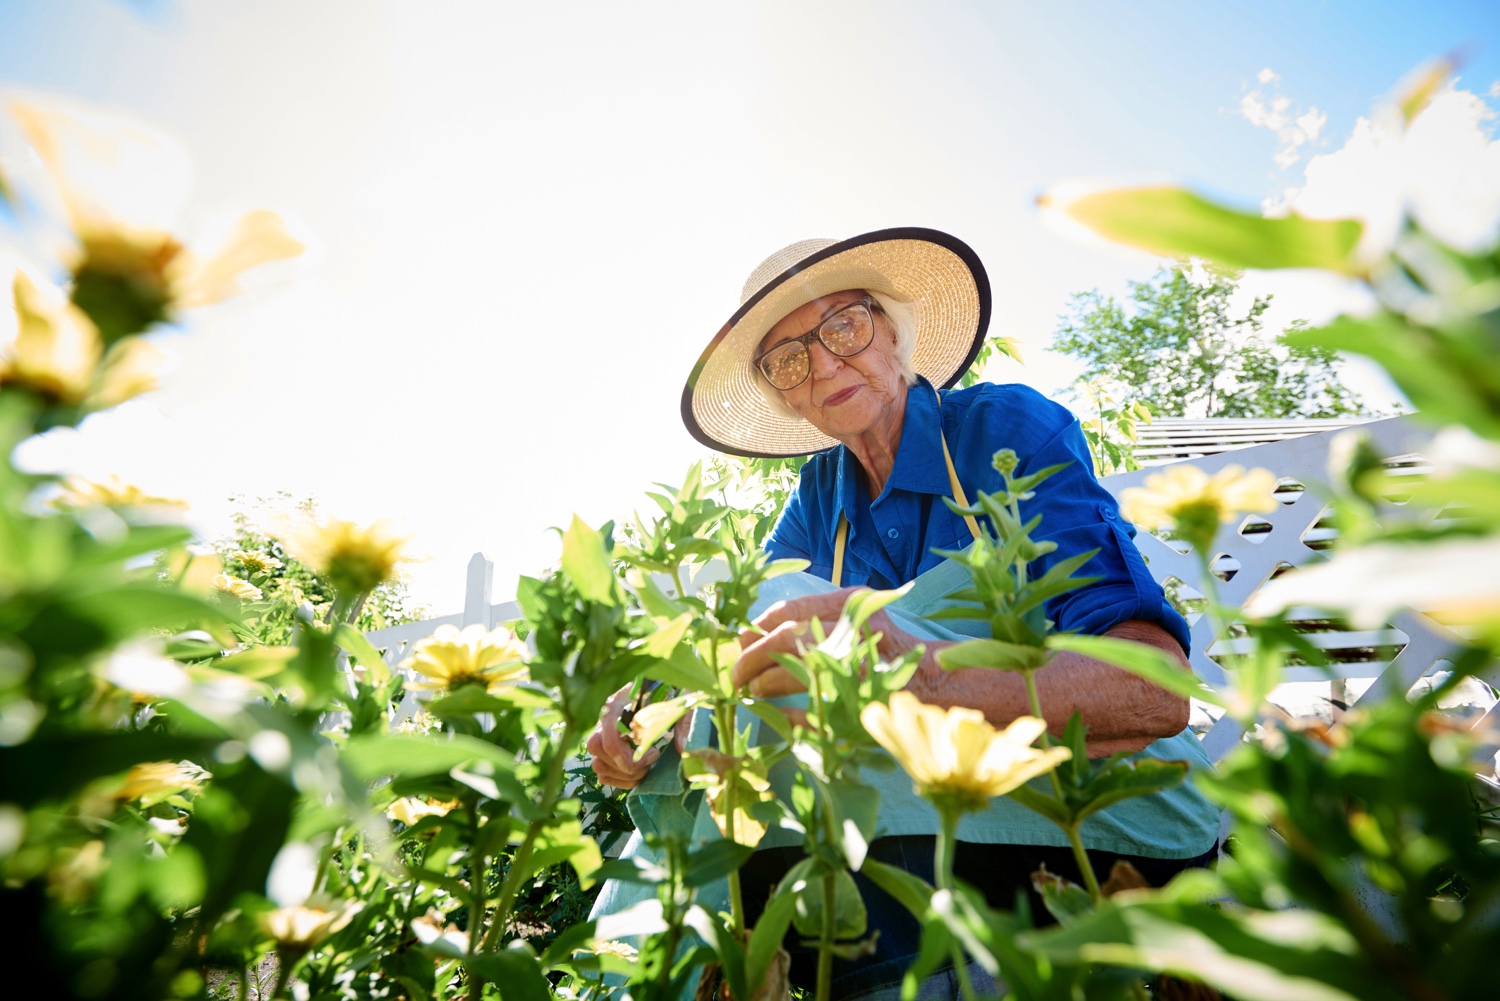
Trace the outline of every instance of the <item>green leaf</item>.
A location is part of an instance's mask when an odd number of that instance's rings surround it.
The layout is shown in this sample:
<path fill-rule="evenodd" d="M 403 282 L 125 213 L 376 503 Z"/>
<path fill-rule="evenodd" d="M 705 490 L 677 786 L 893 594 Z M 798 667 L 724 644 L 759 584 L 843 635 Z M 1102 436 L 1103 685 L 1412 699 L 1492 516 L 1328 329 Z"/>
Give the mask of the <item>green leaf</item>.
<path fill-rule="evenodd" d="M 549 944 L 539 958 L 539 963 L 545 968 L 567 961 L 573 952 L 588 947 L 595 934 L 595 921 L 584 921 L 561 930 Z"/>
<path fill-rule="evenodd" d="M 746 954 L 746 983 L 752 997 L 757 995 L 777 951 L 781 946 L 794 913 L 796 901 L 791 894 L 779 894 L 773 896 L 764 909 L 751 934 Z"/>
<path fill-rule="evenodd" d="M 1087 802 L 1076 810 L 1075 818 L 1080 820 L 1124 800 L 1154 793 L 1180 784 L 1189 772 L 1188 762 L 1141 758 L 1134 761 L 1119 761 L 1091 780 L 1086 788 Z"/>
<path fill-rule="evenodd" d="M 665 660 L 670 658 L 683 639 L 693 620 L 693 612 L 687 611 L 659 626 L 656 631 L 639 641 L 633 648 L 647 655 Z"/>
<path fill-rule="evenodd" d="M 1043 793 L 1029 785 L 1023 785 L 1006 794 L 1013 800 L 1042 815 L 1061 827 L 1067 827 L 1072 821 L 1072 815 L 1067 805 L 1049 794 Z"/>
<path fill-rule="evenodd" d="M 767 563 L 763 569 L 763 575 L 766 580 L 786 574 L 805 571 L 810 565 L 809 560 L 789 558 L 774 560 Z"/>
<path fill-rule="evenodd" d="M 494 693 L 488 692 L 478 685 L 471 684 L 462 686 L 448 694 L 427 703 L 428 712 L 445 719 L 455 719 L 473 716 L 478 713 L 503 713 L 523 709 L 532 710 L 551 707 L 551 701 L 540 693 L 529 689 L 509 686 Z"/>
<path fill-rule="evenodd" d="M 687 913 L 685 923 L 696 932 L 713 950 L 719 959 L 723 976 L 730 988 L 731 996 L 736 998 L 747 997 L 744 963 L 744 952 L 740 944 L 718 916 L 709 913 L 702 906 L 694 905 Z"/>
<path fill-rule="evenodd" d="M 753 848 L 726 840 L 710 842 L 690 856 L 684 878 L 685 885 L 692 887 L 702 886 L 726 876 L 740 868 L 753 854 Z"/>
<path fill-rule="evenodd" d="M 355 774 L 367 781 L 386 776 L 402 778 L 447 773 L 453 768 L 477 760 L 487 761 L 506 772 L 513 771 L 514 763 L 508 752 L 477 738 L 459 734 L 432 736 L 409 733 L 366 734 L 351 738 L 342 750 L 341 759 Z"/>
<path fill-rule="evenodd" d="M 126 586 L 102 589 L 69 598 L 63 603 L 78 613 L 104 625 L 116 636 L 131 636 L 143 631 L 157 629 L 179 630 L 196 626 L 226 624 L 235 621 L 223 608 L 181 592 L 167 590 L 154 586 Z"/>
<path fill-rule="evenodd" d="M 573 867 L 583 888 L 588 889 L 594 883 L 593 876 L 603 862 L 597 840 L 582 833 L 580 820 L 568 819 L 544 828 L 537 838 L 532 855 L 527 864 L 528 876 L 565 861 Z"/>
<path fill-rule="evenodd" d="M 1081 196 L 1062 208 L 1069 216 L 1103 236 L 1165 256 L 1201 257 L 1232 268 L 1268 269 L 1310 267 L 1354 275 L 1362 271 L 1352 256 L 1364 228 L 1358 220 L 1311 220 L 1295 214 L 1274 218 L 1228 208 L 1183 189 L 1163 186 L 1111 190 Z"/>
<path fill-rule="evenodd" d="M 794 738 L 794 731 L 789 720 L 781 709 L 760 699 L 747 699 L 740 700 L 739 704 L 754 714 L 784 741 L 791 743 Z"/>
<path fill-rule="evenodd" d="M 561 566 L 585 600 L 606 604 L 614 604 L 614 579 L 608 553 L 605 549 L 602 536 L 575 515 L 570 527 L 563 535 Z"/>
<path fill-rule="evenodd" d="M 666 881 L 670 875 L 664 867 L 648 860 L 642 856 L 632 858 L 612 859 L 603 862 L 595 874 L 599 880 L 615 879 L 627 882 L 653 885 Z"/>
<path fill-rule="evenodd" d="M 1071 461 L 1053 465 L 1023 476 L 1014 478 L 1009 484 L 1009 488 L 1012 493 L 1018 495 L 1034 490 L 1041 483 L 1071 465 Z"/>
<path fill-rule="evenodd" d="M 1004 670 L 1023 670 L 1041 667 L 1051 656 L 1046 648 L 1020 645 L 992 639 L 973 639 L 937 650 L 937 658 L 941 667 L 947 671 L 971 668 L 988 668 Z"/>
<path fill-rule="evenodd" d="M 850 595 L 845 604 L 844 614 L 856 628 L 864 626 L 868 619 L 877 612 L 906 594 L 911 588 L 911 582 L 900 587 L 888 590 L 874 590 L 858 591 Z"/>
<path fill-rule="evenodd" d="M 1432 333 L 1410 326 L 1405 319 L 1386 310 L 1367 317 L 1340 316 L 1323 327 L 1290 332 L 1282 336 L 1283 343 L 1295 347 L 1315 346 L 1362 355 L 1379 363 L 1420 412 L 1434 421 L 1448 420 L 1495 434 L 1496 419 L 1465 367 L 1438 349 Z"/>
<path fill-rule="evenodd" d="M 348 624 L 340 623 L 334 629 L 334 642 L 366 669 L 370 683 L 383 686 L 390 678 L 389 667 L 376 649 L 365 636 Z"/>
<path fill-rule="evenodd" d="M 1044 867 L 1031 875 L 1033 885 L 1041 895 L 1045 906 L 1049 913 L 1063 925 L 1071 924 L 1075 919 L 1093 912 L 1093 901 L 1085 889 L 1059 875 L 1048 872 Z"/>
<path fill-rule="evenodd" d="M 545 614 L 545 609 L 540 595 L 544 585 L 541 581 L 535 578 L 523 575 L 518 578 L 516 590 L 516 600 L 522 611 L 524 619 L 528 622 L 537 623 Z"/>
<path fill-rule="evenodd" d="M 934 888 L 923 880 L 903 869 L 867 857 L 859 872 L 901 904 L 920 921 L 928 914 Z"/>
<path fill-rule="evenodd" d="M 1071 635 L 1052 635 L 1046 641 L 1049 649 L 1073 652 L 1104 661 L 1145 679 L 1172 693 L 1227 708 L 1228 702 L 1219 692 L 1205 685 L 1193 674 L 1183 668 L 1178 660 L 1163 650 L 1146 644 L 1110 637 Z"/>
<path fill-rule="evenodd" d="M 502 993 L 508 1001 L 552 1001 L 552 992 L 536 957 L 527 946 L 522 945 L 493 952 L 466 957 L 463 962 L 471 975 L 481 977 L 503 987 Z"/>
<path fill-rule="evenodd" d="M 870 841 L 874 838 L 878 820 L 880 798 L 878 790 L 846 779 L 826 786 L 825 791 L 829 797 L 844 857 L 850 869 L 858 871 L 864 862 Z"/>
<path fill-rule="evenodd" d="M 719 686 L 719 679 L 710 667 L 689 644 L 679 644 L 672 652 L 670 658 L 652 660 L 643 670 L 647 677 L 676 688 L 694 691 L 716 691 Z"/>
<path fill-rule="evenodd" d="M 1273 912 L 1233 912 L 1208 905 L 1151 901 L 1121 905 L 1107 903 L 1066 927 L 1022 934 L 1018 943 L 1063 963 L 1103 963 L 1164 972 L 1203 981 L 1245 1001 L 1348 1001 L 1398 997 L 1400 992 L 1364 957 L 1347 931 L 1332 918 L 1312 911 L 1296 909 Z"/>
<path fill-rule="evenodd" d="M 825 888 L 824 879 L 831 874 L 834 881 L 835 899 L 835 937 L 839 939 L 857 938 L 864 934 L 867 926 L 866 908 L 851 874 L 844 868 L 831 869 L 816 858 L 805 858 L 791 869 L 783 879 L 776 892 L 795 896 L 796 900 L 793 921 L 799 933 L 810 938 L 820 937 L 822 930 Z"/>
<path fill-rule="evenodd" d="M 663 735 L 674 728 L 683 716 L 697 706 L 703 697 L 698 693 L 689 693 L 643 707 L 632 722 L 632 731 L 639 727 L 639 731 L 631 735 L 636 745 L 634 760 L 639 761 Z"/>

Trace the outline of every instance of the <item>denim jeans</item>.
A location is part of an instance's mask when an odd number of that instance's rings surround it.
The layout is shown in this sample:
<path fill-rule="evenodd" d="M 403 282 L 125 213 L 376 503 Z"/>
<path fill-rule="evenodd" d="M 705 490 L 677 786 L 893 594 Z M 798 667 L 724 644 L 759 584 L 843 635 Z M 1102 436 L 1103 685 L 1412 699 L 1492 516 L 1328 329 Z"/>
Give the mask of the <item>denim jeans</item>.
<path fill-rule="evenodd" d="M 867 910 L 867 934 L 880 931 L 873 955 L 850 961 L 834 959 L 832 996 L 840 1001 L 882 1001 L 899 998 L 901 980 L 919 951 L 921 928 L 917 920 L 902 905 L 857 872 L 853 875 Z M 954 876 L 983 893 L 992 907 L 1015 911 L 1020 893 L 1025 895 L 1034 922 L 1042 927 L 1054 923 L 1031 884 L 1031 874 L 1043 865 L 1051 872 L 1081 883 L 1082 879 L 1070 849 L 1044 846 L 959 843 L 955 853 Z M 748 919 L 754 922 L 787 870 L 804 856 L 800 848 L 787 847 L 758 850 L 740 873 Z M 902 836 L 877 839 L 871 843 L 868 856 L 934 883 L 934 836 Z M 1193 859 L 1158 859 L 1091 851 L 1087 852 L 1095 871 L 1105 878 L 1117 858 L 1131 863 L 1149 883 L 1159 886 L 1187 867 L 1204 867 L 1213 859 L 1214 851 Z M 792 928 L 784 944 L 791 957 L 790 983 L 809 992 L 815 986 L 817 949 L 803 945 L 803 938 Z M 919 999 L 958 997 L 954 972 L 948 968 L 922 982 Z M 975 988 L 981 995 L 999 993 L 988 975 L 971 963 Z"/>

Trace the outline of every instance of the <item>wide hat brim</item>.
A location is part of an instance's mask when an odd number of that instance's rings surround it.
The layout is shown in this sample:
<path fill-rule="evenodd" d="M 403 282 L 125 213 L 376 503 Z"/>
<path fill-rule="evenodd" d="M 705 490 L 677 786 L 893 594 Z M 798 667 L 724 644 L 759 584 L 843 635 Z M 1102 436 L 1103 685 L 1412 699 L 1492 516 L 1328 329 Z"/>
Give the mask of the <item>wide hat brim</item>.
<path fill-rule="evenodd" d="M 991 296 L 987 275 L 975 252 L 959 239 L 936 230 L 912 227 L 881 230 L 837 242 L 800 260 L 750 295 L 706 347 L 688 378 L 681 400 L 682 419 L 693 437 L 716 450 L 748 457 L 789 457 L 809 454 L 839 444 L 805 420 L 780 413 L 768 404 L 753 376 L 750 359 L 770 328 L 795 309 L 823 296 L 852 288 L 878 292 L 915 306 L 917 334 L 912 360 L 915 371 L 940 388 L 951 387 L 972 364 L 983 342 L 991 311 Z"/>

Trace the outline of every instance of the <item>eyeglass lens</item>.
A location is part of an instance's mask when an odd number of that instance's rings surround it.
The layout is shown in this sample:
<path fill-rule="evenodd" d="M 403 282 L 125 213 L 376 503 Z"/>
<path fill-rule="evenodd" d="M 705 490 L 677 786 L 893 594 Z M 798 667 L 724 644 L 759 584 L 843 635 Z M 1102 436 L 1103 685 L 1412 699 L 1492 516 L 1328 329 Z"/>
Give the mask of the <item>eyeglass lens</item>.
<path fill-rule="evenodd" d="M 816 336 L 827 350 L 838 357 L 852 357 L 868 347 L 873 338 L 873 320 L 868 307 L 863 303 L 856 303 L 827 319 L 816 331 Z M 806 339 L 793 339 L 778 345 L 761 358 L 760 367 L 771 385 L 779 390 L 789 390 L 801 384 L 808 377 L 811 361 Z"/>

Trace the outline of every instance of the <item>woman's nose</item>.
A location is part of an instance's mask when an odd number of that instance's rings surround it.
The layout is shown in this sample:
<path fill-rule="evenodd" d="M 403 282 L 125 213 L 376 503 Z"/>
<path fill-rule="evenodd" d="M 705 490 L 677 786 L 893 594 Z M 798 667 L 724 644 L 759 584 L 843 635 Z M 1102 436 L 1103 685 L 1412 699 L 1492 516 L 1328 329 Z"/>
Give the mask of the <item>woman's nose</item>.
<path fill-rule="evenodd" d="M 814 342 L 808 346 L 810 357 L 810 371 L 814 378 L 825 379 L 836 373 L 844 364 L 844 360 L 830 351 L 820 342 Z"/>

